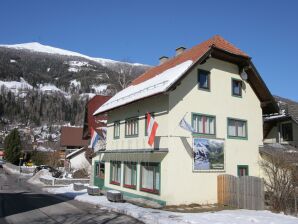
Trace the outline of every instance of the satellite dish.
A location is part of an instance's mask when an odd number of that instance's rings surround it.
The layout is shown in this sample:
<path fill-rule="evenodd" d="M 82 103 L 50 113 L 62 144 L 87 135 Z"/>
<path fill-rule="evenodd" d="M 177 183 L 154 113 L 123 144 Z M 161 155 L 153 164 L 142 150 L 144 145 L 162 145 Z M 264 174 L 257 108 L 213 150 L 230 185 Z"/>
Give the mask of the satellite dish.
<path fill-rule="evenodd" d="M 248 78 L 248 76 L 244 69 L 242 69 L 242 71 L 240 75 L 242 79 L 246 81 Z"/>

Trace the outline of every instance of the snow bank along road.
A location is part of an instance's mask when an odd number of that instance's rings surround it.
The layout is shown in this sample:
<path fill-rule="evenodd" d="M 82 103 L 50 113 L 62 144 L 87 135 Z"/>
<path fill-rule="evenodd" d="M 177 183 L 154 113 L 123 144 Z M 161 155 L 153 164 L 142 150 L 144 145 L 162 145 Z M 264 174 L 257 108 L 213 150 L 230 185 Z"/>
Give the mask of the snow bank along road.
<path fill-rule="evenodd" d="M 70 224 L 89 223 L 87 224 L 97 223 L 114 224 L 118 223 L 137 224 L 141 223 L 141 222 L 131 217 L 117 213 L 108 211 L 95 206 L 58 196 L 59 197 L 44 193 L 38 188 L 30 186 L 26 181 L 27 177 L 4 174 L 4 170 L 0 168 L 0 224 L 34 224 L 38 223 L 47 224 Z"/>

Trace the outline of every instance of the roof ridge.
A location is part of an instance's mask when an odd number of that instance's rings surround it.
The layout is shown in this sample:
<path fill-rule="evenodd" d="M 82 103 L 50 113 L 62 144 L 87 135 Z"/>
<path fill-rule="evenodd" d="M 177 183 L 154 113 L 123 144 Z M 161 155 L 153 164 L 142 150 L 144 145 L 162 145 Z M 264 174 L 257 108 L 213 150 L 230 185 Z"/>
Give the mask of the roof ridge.
<path fill-rule="evenodd" d="M 184 62 L 184 61 L 191 60 L 194 62 L 210 49 L 211 47 L 215 47 L 234 54 L 246 57 L 249 57 L 246 53 L 239 49 L 219 35 L 218 34 L 186 50 L 180 54 L 171 58 L 162 64 L 156 66 L 151 68 L 147 71 L 132 81 L 131 85 L 136 85 L 141 83 L 158 75 L 164 71 L 168 69 Z"/>

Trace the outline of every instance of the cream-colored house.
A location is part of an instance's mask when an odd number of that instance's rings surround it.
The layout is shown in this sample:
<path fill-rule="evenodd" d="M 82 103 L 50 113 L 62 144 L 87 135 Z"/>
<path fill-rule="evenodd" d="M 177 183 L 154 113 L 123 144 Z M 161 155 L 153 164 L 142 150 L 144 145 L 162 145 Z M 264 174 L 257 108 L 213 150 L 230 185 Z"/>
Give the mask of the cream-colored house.
<path fill-rule="evenodd" d="M 197 203 L 217 203 L 217 175 L 223 174 L 260 176 L 260 170 L 258 165 L 259 155 L 259 146 L 263 144 L 263 113 L 273 113 L 277 111 L 274 99 L 252 63 L 249 56 L 216 34 L 216 36 L 190 49 L 180 48 L 176 49 L 176 55 L 172 58 L 162 57 L 159 65 L 151 69 L 133 81 L 130 86 L 117 94 L 100 107 L 93 115 L 108 113 L 106 150 L 98 154 L 93 161 L 95 172 L 95 184 L 106 189 L 116 189 L 131 197 L 139 197 L 153 200 L 163 205 L 171 205 Z M 147 142 L 145 113 L 151 113 L 158 125 L 154 146 L 150 147 Z M 186 123 L 191 124 L 192 128 L 188 128 Z"/>

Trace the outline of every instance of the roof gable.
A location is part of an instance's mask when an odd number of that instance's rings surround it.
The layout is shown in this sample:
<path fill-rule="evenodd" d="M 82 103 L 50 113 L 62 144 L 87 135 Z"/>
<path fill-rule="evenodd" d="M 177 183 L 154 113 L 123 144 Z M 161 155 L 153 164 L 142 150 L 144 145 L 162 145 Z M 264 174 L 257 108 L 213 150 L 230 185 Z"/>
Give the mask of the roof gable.
<path fill-rule="evenodd" d="M 138 77 L 134 80 L 132 81 L 132 85 L 136 85 L 147 80 L 152 78 L 166 70 L 174 66 L 182 63 L 188 60 L 190 60 L 194 62 L 196 61 L 204 55 L 211 47 L 215 47 L 224 50 L 233 54 L 249 58 L 247 54 L 240 50 L 220 36 L 216 35 L 211 38 L 187 50 L 186 50 L 181 54 L 177 56 L 170 59 L 164 63 L 158 66 L 154 67 L 150 69 L 142 75 Z"/>
<path fill-rule="evenodd" d="M 229 61 L 238 65 L 240 69 L 244 67 L 248 67 L 247 72 L 249 78 L 248 82 L 252 87 L 262 104 L 263 112 L 266 113 L 272 113 L 277 111 L 277 107 L 271 94 L 261 77 L 252 63 L 248 55 L 218 35 L 215 36 L 204 42 L 188 50 L 158 66 L 152 68 L 139 77 L 132 81 L 131 85 L 118 93 L 95 111 L 93 115 L 97 115 L 138 100 L 155 95 L 166 92 L 174 88 L 188 73 L 196 64 L 201 63 L 205 60 L 207 60 L 209 56 L 224 60 Z M 164 82 L 161 84 L 161 79 Z"/>

